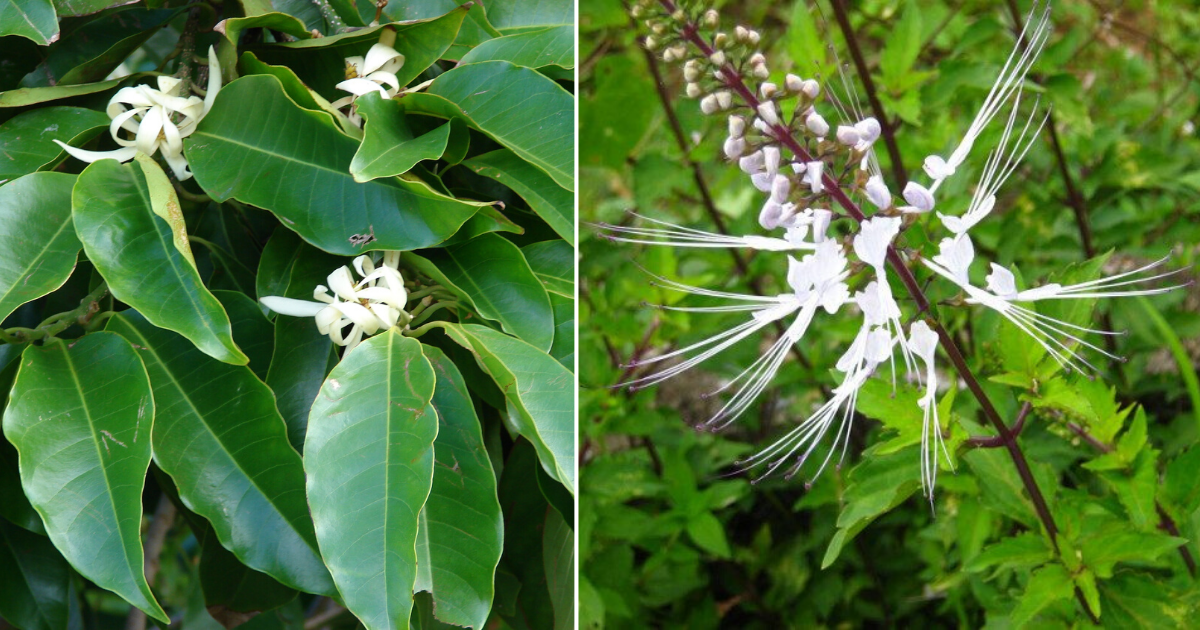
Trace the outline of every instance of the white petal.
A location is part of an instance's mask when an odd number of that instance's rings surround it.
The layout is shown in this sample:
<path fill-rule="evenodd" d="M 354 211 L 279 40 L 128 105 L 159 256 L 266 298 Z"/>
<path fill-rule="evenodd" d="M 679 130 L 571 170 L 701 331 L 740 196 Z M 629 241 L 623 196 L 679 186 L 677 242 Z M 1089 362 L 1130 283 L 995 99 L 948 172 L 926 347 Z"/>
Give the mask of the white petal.
<path fill-rule="evenodd" d="M 263 305 L 275 312 L 280 314 L 298 317 L 313 317 L 326 308 L 326 304 L 277 296 L 265 296 L 259 300 Z"/>
<path fill-rule="evenodd" d="M 210 46 L 208 53 L 209 70 L 207 87 L 202 109 L 203 115 L 208 113 L 222 85 L 222 77 L 220 64 L 214 48 Z"/>
<path fill-rule="evenodd" d="M 344 300 L 353 301 L 358 299 L 355 291 L 353 278 L 348 267 L 342 266 L 330 274 L 327 279 L 330 288 L 336 295 Z"/>
<path fill-rule="evenodd" d="M 933 361 L 934 355 L 938 342 L 938 337 L 928 325 L 922 320 L 918 320 L 909 327 L 909 348 L 917 355 L 927 362 Z"/>
<path fill-rule="evenodd" d="M 349 92 L 357 96 L 361 96 L 373 92 L 378 92 L 383 98 L 387 98 L 386 90 L 378 84 L 365 78 L 353 78 L 338 83 L 335 87 L 340 90 Z"/>
<path fill-rule="evenodd" d="M 114 159 L 120 162 L 125 162 L 132 159 L 136 155 L 137 151 L 136 147 L 125 147 L 120 149 L 109 151 L 89 151 L 70 146 L 58 140 L 53 140 L 69 154 L 79 160 L 90 163 L 105 159 Z"/>
<path fill-rule="evenodd" d="M 991 273 L 986 277 L 987 287 L 992 293 L 1006 300 L 1013 300 L 1017 295 L 1017 291 L 1014 274 L 1006 268 L 995 263 L 991 263 Z"/>
<path fill-rule="evenodd" d="M 148 156 L 153 156 L 159 145 L 159 135 L 162 129 L 164 115 L 162 106 L 154 106 L 149 109 L 140 123 L 136 139 L 136 146 L 139 151 Z"/>
<path fill-rule="evenodd" d="M 358 73 L 364 76 L 381 69 L 385 63 L 394 59 L 399 59 L 399 63 L 403 64 L 404 60 L 404 56 L 393 48 L 376 42 L 369 50 L 361 67 L 362 71 Z"/>

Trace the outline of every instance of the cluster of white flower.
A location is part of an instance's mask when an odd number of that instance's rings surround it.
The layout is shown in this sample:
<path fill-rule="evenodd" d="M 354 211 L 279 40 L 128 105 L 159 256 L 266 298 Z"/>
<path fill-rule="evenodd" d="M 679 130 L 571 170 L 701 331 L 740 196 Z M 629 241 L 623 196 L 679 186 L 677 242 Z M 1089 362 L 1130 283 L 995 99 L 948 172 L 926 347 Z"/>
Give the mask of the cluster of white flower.
<path fill-rule="evenodd" d="M 301 317 L 314 317 L 319 331 L 328 336 L 337 344 L 351 350 L 365 337 L 400 324 L 407 324 L 410 318 L 405 308 L 409 297 L 399 270 L 400 251 L 383 252 L 382 263 L 377 267 L 371 255 L 361 255 L 354 259 L 353 266 L 362 279 L 356 282 L 348 266 L 341 266 L 327 277 L 328 287 L 318 284 L 313 293 L 315 302 L 276 296 L 266 296 L 260 299 L 263 305 L 280 314 Z"/>
<path fill-rule="evenodd" d="M 346 58 L 346 80 L 337 84 L 336 88 L 351 94 L 335 101 L 331 105 L 338 110 L 351 105 L 358 98 L 369 93 L 378 92 L 383 99 L 389 99 L 395 96 L 402 87 L 396 74 L 405 64 L 405 56 L 392 48 L 396 35 L 389 27 L 381 30 L 380 41 L 372 46 L 365 56 L 354 56 Z M 347 116 L 353 124 L 361 126 L 361 116 L 351 107 Z"/>
<path fill-rule="evenodd" d="M 789 255 L 786 292 L 775 296 L 744 295 L 689 286 L 659 278 L 669 288 L 735 303 L 705 307 L 666 307 L 699 312 L 749 311 L 750 321 L 697 343 L 641 362 L 651 364 L 695 355 L 631 383 L 640 388 L 680 374 L 776 322 L 794 316 L 785 333 L 752 364 L 718 390 L 735 389 L 732 397 L 704 426 L 717 430 L 735 420 L 770 383 L 792 346 L 807 333 L 819 309 L 831 315 L 852 301 L 863 318 L 859 334 L 835 366 L 844 376 L 827 403 L 781 439 L 744 462 L 748 468 L 767 464 L 767 475 L 790 463 L 789 476 L 797 472 L 831 428 L 835 437 L 818 475 L 837 451 L 845 452 L 859 388 L 883 364 L 890 361 L 895 384 L 894 350 L 899 347 L 906 368 L 926 389 L 919 401 L 924 417 L 921 463 L 924 491 L 932 498 L 939 447 L 949 463 L 937 411 L 937 374 L 934 362 L 940 335 L 923 320 L 905 327 L 889 281 L 888 262 L 903 264 L 891 248 L 907 223 L 904 216 L 932 213 L 937 189 L 964 162 L 978 137 L 1004 108 L 1010 109 L 1002 137 L 984 165 L 981 178 L 965 214 L 936 214 L 951 236 L 941 241 L 939 254 L 923 264 L 967 293 L 966 302 L 992 308 L 1028 334 L 1066 368 L 1093 367 L 1075 351 L 1074 345 L 1109 354 L 1081 337 L 1088 333 L 1113 334 L 1060 321 L 1021 306 L 1018 302 L 1155 294 L 1175 288 L 1124 289 L 1129 285 L 1165 277 L 1139 275 L 1164 261 L 1113 277 L 1066 287 L 1053 285 L 1018 292 L 1013 272 L 994 263 L 985 289 L 971 285 L 969 270 L 975 254 L 968 232 L 995 208 L 997 190 L 1016 168 L 1042 128 L 1031 115 L 1018 125 L 1022 83 L 1050 34 L 1049 6 L 1043 6 L 1019 37 L 1028 43 L 1012 52 L 966 134 L 947 159 L 932 155 L 923 162 L 931 184 L 907 183 L 898 205 L 882 176 L 872 147 L 883 131 L 876 119 L 846 112 L 843 102 L 832 102 L 846 122 L 834 130 L 817 108 L 821 84 L 789 73 L 780 85 L 765 80 L 771 76 L 765 57 L 755 49 L 759 34 L 739 26 L 733 37 L 717 32 L 709 39 L 700 38 L 681 10 L 646 20 L 654 34 L 645 41 L 650 49 L 661 48 L 665 61 L 682 63 L 688 96 L 699 99 L 703 114 L 730 112 L 723 155 L 748 175 L 753 186 L 768 196 L 758 216 L 764 230 L 783 230 L 783 237 L 722 235 L 655 221 L 660 227 L 599 226 L 611 240 L 678 247 L 735 247 L 766 251 L 811 250 L 799 260 Z M 871 217 L 862 216 L 849 246 L 826 234 L 834 215 L 830 204 L 855 204 L 844 195 L 853 194 L 877 209 Z M 710 9 L 697 20 L 702 27 L 714 28 L 719 18 Z M 851 297 L 850 270 L 862 268 L 855 280 L 867 283 Z M 645 16 L 651 3 L 643 2 L 634 14 Z M 850 249 L 862 266 L 847 266 Z M 792 105 L 790 117 L 782 113 L 784 98 Z M 757 91 L 744 83 L 758 80 Z"/>
<path fill-rule="evenodd" d="M 195 96 L 185 96 L 179 93 L 184 83 L 181 79 L 165 76 L 157 77 L 158 89 L 143 85 L 121 88 L 110 101 L 105 112 L 113 119 L 109 127 L 111 138 L 123 148 L 110 151 L 89 151 L 73 147 L 57 139 L 53 141 L 75 158 L 90 163 L 105 159 L 113 159 L 123 162 L 131 160 L 138 152 L 150 156 L 160 151 L 177 179 L 182 182 L 192 177 L 183 150 L 182 139 L 190 135 L 210 109 L 221 86 L 222 74 L 214 49 L 210 46 L 208 54 L 208 86 L 203 100 Z M 123 129 L 133 138 L 127 140 L 118 132 Z"/>

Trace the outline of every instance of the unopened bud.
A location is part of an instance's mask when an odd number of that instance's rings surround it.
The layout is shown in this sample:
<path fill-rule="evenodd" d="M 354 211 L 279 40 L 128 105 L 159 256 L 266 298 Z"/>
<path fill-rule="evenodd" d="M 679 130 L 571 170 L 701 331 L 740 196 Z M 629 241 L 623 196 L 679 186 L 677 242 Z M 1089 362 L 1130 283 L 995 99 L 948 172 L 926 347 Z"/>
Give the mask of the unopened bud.
<path fill-rule="evenodd" d="M 658 42 L 655 37 L 651 36 L 647 36 L 644 41 L 645 48 L 651 51 L 655 51 L 658 46 Z"/>
<path fill-rule="evenodd" d="M 879 209 L 885 210 L 892 205 L 892 198 L 887 186 L 879 175 L 874 175 L 868 180 L 865 186 L 865 193 L 868 200 Z"/>
<path fill-rule="evenodd" d="M 740 170 L 747 174 L 753 174 L 762 170 L 765 162 L 763 151 L 761 150 L 741 158 L 738 163 Z"/>
<path fill-rule="evenodd" d="M 771 192 L 771 198 L 777 202 L 782 204 L 786 200 L 790 190 L 791 181 L 786 176 L 782 175 L 776 175 L 772 183 Z"/>
<path fill-rule="evenodd" d="M 728 137 L 726 140 L 723 147 L 726 158 L 730 160 L 734 160 L 740 158 L 744 152 L 747 144 L 743 138 Z"/>
<path fill-rule="evenodd" d="M 881 126 L 877 119 L 873 117 L 868 117 L 859 122 L 854 125 L 860 136 L 862 142 L 869 144 L 878 139 L 881 133 Z"/>
<path fill-rule="evenodd" d="M 728 43 L 728 35 L 723 32 L 718 32 L 714 37 L 713 44 L 715 48 L 719 49 L 723 49 L 727 47 Z"/>
<path fill-rule="evenodd" d="M 829 133 L 830 127 L 828 123 L 820 114 L 813 112 L 806 117 L 805 124 L 809 131 L 819 138 L 823 138 Z"/>
<path fill-rule="evenodd" d="M 837 140 L 843 145 L 852 147 L 858 144 L 861 139 L 859 132 L 852 126 L 843 126 L 838 126 L 836 133 Z"/>
<path fill-rule="evenodd" d="M 703 16 L 703 25 L 709 28 L 716 28 L 719 22 L 719 15 L 717 11 L 713 9 L 708 9 Z"/>
<path fill-rule="evenodd" d="M 647 26 L 650 30 L 650 31 L 656 35 L 662 35 L 666 32 L 667 28 L 666 24 L 660 21 L 647 21 Z"/>
<path fill-rule="evenodd" d="M 747 40 L 748 33 L 748 29 L 739 25 L 735 27 L 735 38 L 738 42 L 743 43 Z"/>
<path fill-rule="evenodd" d="M 803 180 L 805 183 L 809 184 L 811 191 L 815 194 L 821 193 L 824 189 L 823 175 L 824 163 L 820 160 L 808 162 L 806 165 L 805 174 Z"/>
<path fill-rule="evenodd" d="M 732 105 L 732 93 L 728 91 L 724 90 L 716 93 L 717 102 L 721 110 L 729 109 Z"/>
<path fill-rule="evenodd" d="M 740 116 L 733 115 L 728 118 L 728 133 L 730 138 L 739 138 L 743 137 L 745 128 L 745 120 Z"/>
<path fill-rule="evenodd" d="M 769 100 L 773 98 L 778 92 L 778 87 L 773 83 L 765 82 L 760 85 L 760 90 L 761 98 Z"/>
<path fill-rule="evenodd" d="M 634 4 L 630 10 L 630 15 L 635 19 L 640 18 L 643 14 L 643 8 L 639 5 Z"/>
<path fill-rule="evenodd" d="M 704 114 L 712 114 L 719 110 L 717 98 L 714 94 L 710 94 L 701 99 L 700 103 L 701 109 Z"/>
<path fill-rule="evenodd" d="M 676 11 L 671 14 L 672 19 L 677 22 L 681 23 L 685 22 L 687 17 L 685 12 L 681 9 L 677 9 Z"/>
<path fill-rule="evenodd" d="M 697 59 L 691 59 L 685 63 L 683 72 L 685 80 L 689 82 L 694 82 L 699 80 L 702 72 Z"/>
<path fill-rule="evenodd" d="M 763 164 L 766 170 L 773 175 L 778 172 L 781 161 L 781 152 L 779 148 L 775 146 L 767 146 L 763 148 Z"/>
<path fill-rule="evenodd" d="M 810 99 L 816 99 L 820 93 L 820 85 L 815 79 L 810 79 L 804 81 L 801 87 L 800 92 Z"/>
<path fill-rule="evenodd" d="M 769 78 L 770 74 L 768 67 L 764 64 L 760 64 L 752 69 L 752 74 L 755 78 L 760 79 L 765 79 Z"/>
<path fill-rule="evenodd" d="M 826 240 L 827 236 L 827 231 L 832 219 L 832 211 L 825 209 L 812 209 L 812 235 L 814 243 L 820 243 Z"/>
<path fill-rule="evenodd" d="M 717 50 L 710 55 L 709 59 L 712 64 L 716 66 L 722 66 L 726 63 L 726 58 L 724 52 Z"/>
<path fill-rule="evenodd" d="M 676 50 L 673 46 L 663 51 L 662 57 L 665 62 L 670 63 L 676 61 Z"/>
<path fill-rule="evenodd" d="M 927 212 L 933 209 L 934 205 L 934 198 L 932 193 L 925 187 L 915 182 L 910 181 L 905 188 L 903 192 L 904 199 L 912 206 L 923 212 Z"/>
<path fill-rule="evenodd" d="M 757 110 L 759 116 L 768 126 L 773 126 L 779 123 L 776 107 L 774 102 L 763 102 L 758 105 Z"/>
<path fill-rule="evenodd" d="M 756 52 L 749 57 L 749 62 L 751 66 L 756 67 L 761 65 L 765 65 L 766 59 L 764 55 L 760 52 Z"/>
<path fill-rule="evenodd" d="M 760 35 L 757 31 L 749 30 L 747 37 L 747 44 L 752 47 L 756 47 L 760 41 Z"/>
<path fill-rule="evenodd" d="M 803 84 L 803 80 L 798 76 L 794 74 L 786 74 L 784 84 L 786 90 L 791 93 L 798 93 L 801 91 Z"/>
<path fill-rule="evenodd" d="M 703 94 L 701 87 L 698 83 L 691 82 L 686 85 L 686 95 L 691 98 L 698 98 Z"/>

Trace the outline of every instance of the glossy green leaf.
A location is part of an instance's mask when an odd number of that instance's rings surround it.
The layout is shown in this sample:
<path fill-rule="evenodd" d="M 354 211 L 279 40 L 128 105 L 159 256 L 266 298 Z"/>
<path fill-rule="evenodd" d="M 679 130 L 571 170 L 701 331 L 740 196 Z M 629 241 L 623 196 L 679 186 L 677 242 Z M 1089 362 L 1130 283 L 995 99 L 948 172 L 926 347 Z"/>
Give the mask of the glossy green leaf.
<path fill-rule="evenodd" d="M 494 60 L 508 61 L 516 65 L 532 68 L 542 68 L 548 66 L 556 66 L 567 69 L 574 68 L 574 56 L 575 28 L 573 24 L 565 23 L 559 26 L 530 31 L 489 40 L 478 45 L 461 58 L 460 64 L 464 64 Z"/>
<path fill-rule="evenodd" d="M 480 325 L 444 323 L 443 327 L 450 338 L 473 353 L 479 366 L 494 380 L 507 399 L 510 417 L 520 433 L 533 444 L 543 467 L 551 477 L 560 482 L 574 495 L 576 490 L 574 454 L 574 376 L 552 357 L 525 342 Z"/>
<path fill-rule="evenodd" d="M 108 127 L 110 120 L 104 113 L 83 108 L 55 106 L 36 109 L 21 113 L 0 125 L 0 183 L 31 173 L 56 162 L 66 153 L 53 140 L 57 139 L 77 147 L 94 137 Z"/>
<path fill-rule="evenodd" d="M 212 291 L 229 315 L 234 339 L 249 359 L 248 367 L 261 379 L 265 380 L 274 350 L 274 327 L 254 300 L 241 292 L 222 290 Z"/>
<path fill-rule="evenodd" d="M 376 92 L 357 99 L 356 104 L 358 113 L 364 117 L 363 141 L 351 162 L 350 171 L 356 181 L 364 182 L 383 177 L 388 177 L 406 173 L 422 160 L 435 160 L 440 158 L 449 150 L 461 149 L 457 153 L 465 152 L 468 131 L 460 119 L 455 119 L 419 136 L 415 136 L 405 119 L 403 107 L 398 101 L 380 98 Z"/>
<path fill-rule="evenodd" d="M 444 53 L 446 59 L 458 59 L 471 48 L 484 41 L 502 35 L 488 21 L 486 8 L 480 3 L 467 0 L 425 0 L 417 3 L 406 3 L 392 2 L 384 8 L 381 21 L 400 22 L 435 18 L 461 6 L 469 6 L 469 9 L 451 48 Z M 360 15 L 367 21 L 374 18 L 376 5 L 363 2 L 360 6 Z"/>
<path fill-rule="evenodd" d="M 288 427 L 289 440 L 298 451 L 302 450 L 310 409 L 328 372 L 327 366 L 333 345 L 329 337 L 320 333 L 313 319 L 277 316 L 275 324 L 275 350 L 266 381 L 275 393 L 278 408 Z M 326 276 L 346 261 L 313 248 L 289 230 L 279 229 L 269 240 L 261 258 L 258 276 L 259 296 L 274 295 L 311 301 L 314 288 L 319 284 L 327 284 Z"/>
<path fill-rule="evenodd" d="M 573 299 L 567 298 L 555 293 L 549 293 L 554 315 L 554 341 L 548 353 L 569 370 L 574 371 L 575 338 L 575 303 Z"/>
<path fill-rule="evenodd" d="M 574 593 L 575 573 L 574 538 L 572 530 L 561 514 L 555 510 L 547 510 L 543 534 L 543 559 L 547 583 L 554 612 L 554 630 L 570 630 L 574 628 Z"/>
<path fill-rule="evenodd" d="M 142 488 L 151 457 L 151 433 L 156 407 L 145 368 L 130 344 L 115 334 L 99 332 L 69 343 L 57 339 L 43 346 L 27 347 L 3 419 L 4 435 L 19 451 L 21 480 L 26 495 L 42 517 L 49 538 L 80 574 L 165 623 L 168 619 L 151 592 L 143 573 L 143 549 L 140 537 Z M 63 500 L 73 496 L 82 500 Z"/>
<path fill-rule="evenodd" d="M 486 205 L 480 207 L 478 212 L 474 215 L 452 236 L 441 244 L 445 246 L 466 242 L 480 235 L 493 232 L 505 232 L 517 234 L 524 234 L 524 228 L 512 221 L 492 205 Z"/>
<path fill-rule="evenodd" d="M 215 25 L 213 30 L 223 35 L 236 47 L 244 30 L 252 28 L 262 28 L 287 34 L 302 40 L 312 38 L 312 33 L 303 20 L 285 13 L 272 12 L 250 16 L 225 19 Z"/>
<path fill-rule="evenodd" d="M 514 244 L 495 234 L 485 234 L 465 243 L 424 252 L 425 256 L 452 284 L 451 290 L 462 295 L 482 317 L 499 322 L 506 331 L 516 335 L 544 351 L 549 349 L 553 341 L 554 316 L 546 291 L 530 269 L 519 249 Z"/>
<path fill-rule="evenodd" d="M 80 247 L 71 216 L 71 187 L 77 178 L 73 175 L 50 172 L 29 174 L 0 187 L 0 321 L 4 321 L 18 306 L 54 291 L 66 281 L 74 268 Z"/>
<path fill-rule="evenodd" d="M 233 341 L 229 320 L 219 301 L 205 288 L 189 254 L 177 199 L 169 181 L 159 167 L 150 160 L 140 160 L 135 164 L 121 164 L 113 160 L 101 160 L 90 165 L 80 174 L 73 193 L 75 227 L 89 259 L 102 274 L 115 297 L 139 310 L 153 323 L 184 335 L 206 354 L 230 363 L 244 365 L 249 361 Z"/>
<path fill-rule="evenodd" d="M 371 630 L 408 627 L 417 572 L 416 544 L 420 511 L 431 491 L 435 457 L 433 443 L 438 431 L 438 417 L 430 403 L 434 393 L 435 375 L 418 342 L 390 330 L 369 339 L 348 353 L 328 377 L 312 408 L 304 449 L 304 464 L 308 477 L 308 495 L 321 552 L 347 607 Z"/>
<path fill-rule="evenodd" d="M 33 508 L 22 489 L 19 472 L 18 454 L 14 447 L 5 439 L 0 439 L 0 516 L 14 524 L 35 533 L 45 535 L 45 530 L 40 516 Z M 0 347 L 0 411 L 6 406 L 9 393 L 20 363 L 18 359 L 26 346 L 6 344 Z"/>
<path fill-rule="evenodd" d="M 501 31 L 541 26 L 574 24 L 574 3 L 568 0 L 513 0 L 509 2 L 488 4 L 488 15 L 490 23 Z"/>
<path fill-rule="evenodd" d="M 54 6 L 59 17 L 78 16 L 90 15 L 101 11 L 107 8 L 115 7 L 130 4 L 128 0 L 53 0 Z"/>
<path fill-rule="evenodd" d="M 222 201 L 233 198 L 273 211 L 286 226 L 317 247 L 333 253 L 351 255 L 372 249 L 405 250 L 435 245 L 454 233 L 482 204 L 442 197 L 423 184 L 391 178 L 361 184 L 354 182 L 347 169 L 358 146 L 354 140 L 338 132 L 330 116 L 301 108 L 284 93 L 281 83 L 272 75 L 252 75 L 226 85 L 196 131 L 185 142 L 185 150 L 198 183 L 215 199 Z"/>
<path fill-rule="evenodd" d="M 348 94 L 335 89 L 336 84 L 346 79 L 344 58 L 363 55 L 380 39 L 381 29 L 388 28 L 397 32 L 393 48 L 405 56 L 403 67 L 395 74 L 400 84 L 405 85 L 417 78 L 444 54 L 455 39 L 467 11 L 463 8 L 451 8 L 443 15 L 431 16 L 412 23 L 376 27 L 325 37 L 251 48 L 255 55 L 265 63 L 292 67 L 303 82 L 325 98 L 334 100 Z"/>
<path fill-rule="evenodd" d="M 155 73 L 139 73 L 122 78 L 88 84 L 68 85 L 58 85 L 51 87 L 45 87 L 21 88 L 0 92 L 0 108 L 21 107 L 78 96 L 94 94 L 114 89 L 124 83 L 135 82 L 147 76 L 154 76 Z"/>
<path fill-rule="evenodd" d="M 512 627 L 539 629 L 555 627 L 555 615 L 548 586 L 542 536 L 528 534 L 544 528 L 548 513 L 553 512 L 542 495 L 533 485 L 538 458 L 534 448 L 525 440 L 518 440 L 507 457 L 499 483 L 498 492 L 504 518 L 505 531 L 512 534 L 505 536 L 503 553 L 497 581 L 507 573 L 519 581 L 514 610 L 510 611 L 500 605 L 498 591 L 496 609 Z"/>
<path fill-rule="evenodd" d="M 46 50 L 42 62 L 22 80 L 22 87 L 38 87 L 90 83 L 103 80 L 135 50 L 182 12 L 182 8 L 150 10 L 129 5 L 86 20 L 76 20 L 66 23 L 60 39 Z"/>
<path fill-rule="evenodd" d="M 417 543 L 418 573 L 415 590 L 432 592 L 437 620 L 463 627 L 483 628 L 491 609 L 495 569 L 502 551 L 504 532 L 495 476 L 484 444 L 480 425 L 464 379 L 454 363 L 435 347 L 425 345 L 422 349 L 436 376 L 436 386 L 432 401 L 439 423 L 435 447 L 435 464 L 432 488 L 421 515 L 421 525 Z"/>
<path fill-rule="evenodd" d="M 296 591 L 283 585 L 268 575 L 251 569 L 239 561 L 236 556 L 222 546 L 211 527 L 206 524 L 200 532 L 194 532 L 201 547 L 199 563 L 199 576 L 208 613 L 221 622 L 233 621 L 283 606 L 297 597 Z"/>
<path fill-rule="evenodd" d="M 51 0 L 0 0 L 0 36 L 15 35 L 23 37 L 43 46 L 50 44 L 58 39 L 59 31 L 57 17 Z"/>
<path fill-rule="evenodd" d="M 0 617 L 22 630 L 59 630 L 68 627 L 70 566 L 49 540 L 0 519 L 0 585 Z"/>
<path fill-rule="evenodd" d="M 307 592 L 329 594 L 335 590 L 321 561 L 303 492 L 304 473 L 299 454 L 288 444 L 285 427 L 270 390 L 245 366 L 233 366 L 209 359 L 175 333 L 156 327 L 137 313 L 123 312 L 110 319 L 107 327 L 137 345 L 149 372 L 158 414 L 153 433 L 155 463 L 175 481 L 184 505 L 209 521 L 222 544 L 248 566 L 265 573 L 290 586 Z"/>
<path fill-rule="evenodd" d="M 474 128 L 488 135 L 543 171 L 562 187 L 574 191 L 574 98 L 569 92 L 536 71 L 503 61 L 488 61 L 458 67 L 439 76 L 425 93 L 407 95 L 401 100 L 410 111 L 447 118 L 462 117 Z M 520 110 L 522 116 L 512 116 L 511 112 Z"/>
<path fill-rule="evenodd" d="M 552 240 L 530 244 L 521 248 L 530 267 L 549 292 L 574 299 L 574 291 L 575 250 L 563 240 Z"/>
<path fill-rule="evenodd" d="M 558 234 L 569 244 L 574 245 L 575 240 L 574 207 L 574 194 L 560 186 L 543 172 L 508 150 L 499 150 L 476 156 L 464 161 L 463 165 L 512 189 Z"/>
<path fill-rule="evenodd" d="M 348 117 L 340 110 L 334 108 L 329 101 L 305 85 L 291 68 L 263 63 L 252 52 L 246 51 L 240 59 L 239 66 L 243 74 L 269 74 L 279 79 L 287 95 L 298 105 L 309 110 L 328 113 L 333 116 L 342 132 L 354 138 L 361 139 L 362 130 L 349 121 Z"/>

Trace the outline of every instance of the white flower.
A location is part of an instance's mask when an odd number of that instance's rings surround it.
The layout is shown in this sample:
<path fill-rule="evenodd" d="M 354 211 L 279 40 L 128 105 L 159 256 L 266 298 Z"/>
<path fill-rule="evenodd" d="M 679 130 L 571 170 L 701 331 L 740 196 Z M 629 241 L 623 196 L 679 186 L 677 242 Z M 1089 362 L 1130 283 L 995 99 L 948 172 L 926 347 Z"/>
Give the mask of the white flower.
<path fill-rule="evenodd" d="M 779 124 L 778 112 L 775 103 L 772 101 L 766 101 L 760 103 L 757 108 L 757 112 L 760 119 L 768 125 L 773 126 Z"/>
<path fill-rule="evenodd" d="M 378 43 L 372 45 L 365 56 L 353 56 L 345 59 L 347 79 L 337 84 L 336 88 L 351 94 L 335 101 L 331 104 L 336 110 L 350 105 L 359 97 L 376 91 L 384 99 L 393 98 L 402 87 L 396 74 L 404 65 L 405 57 L 391 46 L 395 38 L 395 32 L 385 28 Z M 348 116 L 349 120 L 356 125 L 361 125 L 361 117 L 353 109 Z"/>
<path fill-rule="evenodd" d="M 953 466 L 952 462 L 941 435 L 936 396 L 938 386 L 935 359 L 938 337 L 924 321 L 917 321 L 909 327 L 909 346 L 912 351 L 925 365 L 925 394 L 917 401 L 923 412 L 921 458 L 922 488 L 932 503 L 937 471 L 937 453 L 939 445 L 949 466 Z"/>
<path fill-rule="evenodd" d="M 824 162 L 818 160 L 806 163 L 803 181 L 809 185 L 811 190 L 814 194 L 818 194 L 824 190 L 823 174 L 824 166 Z"/>
<path fill-rule="evenodd" d="M 824 138 L 830 132 L 830 127 L 827 121 L 819 114 L 814 111 L 807 116 L 805 120 L 806 127 L 818 138 Z"/>
<path fill-rule="evenodd" d="M 864 188 L 865 193 L 868 200 L 879 209 L 884 210 L 892 206 L 892 199 L 891 194 L 881 176 L 877 175 L 873 175 L 868 180 Z"/>
<path fill-rule="evenodd" d="M 318 284 L 313 294 L 315 302 L 276 296 L 265 296 L 259 300 L 263 305 L 280 314 L 303 317 L 314 317 L 319 331 L 332 339 L 337 344 L 352 350 L 364 337 L 397 325 L 403 316 L 407 324 L 408 315 L 405 308 L 408 297 L 403 278 L 398 270 L 400 252 L 384 252 L 382 266 L 376 267 L 371 255 L 361 255 L 353 261 L 354 268 L 362 279 L 356 282 L 348 266 L 341 266 L 327 277 L 328 287 Z"/>
<path fill-rule="evenodd" d="M 903 192 L 903 196 L 914 210 L 920 212 L 928 212 L 934 208 L 934 198 L 932 192 L 925 187 L 913 181 L 909 181 L 906 186 Z"/>
<path fill-rule="evenodd" d="M 178 93 L 183 83 L 180 79 L 164 76 L 157 77 L 158 90 L 146 85 L 122 88 L 110 100 L 106 112 L 112 120 L 109 128 L 111 138 L 123 148 L 110 151 L 89 151 L 73 147 L 59 140 L 53 140 L 68 153 L 79 160 L 90 163 L 105 159 L 114 159 L 120 162 L 130 161 L 139 152 L 149 156 L 160 152 L 177 179 L 182 182 L 193 177 L 183 153 L 182 138 L 189 136 L 213 104 L 222 82 L 220 66 L 214 49 L 210 46 L 208 55 L 209 63 L 208 87 L 204 100 L 196 96 L 184 97 Z M 123 138 L 119 133 L 123 128 L 133 139 Z"/>

